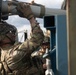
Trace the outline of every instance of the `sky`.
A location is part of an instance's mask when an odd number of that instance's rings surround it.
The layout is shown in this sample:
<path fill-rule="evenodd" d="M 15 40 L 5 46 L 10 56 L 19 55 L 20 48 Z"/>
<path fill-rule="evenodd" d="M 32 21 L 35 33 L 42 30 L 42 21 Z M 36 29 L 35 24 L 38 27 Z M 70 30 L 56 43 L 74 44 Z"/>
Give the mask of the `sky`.
<path fill-rule="evenodd" d="M 6 20 L 8 23 L 13 25 L 17 27 L 19 34 L 18 33 L 19 39 L 19 41 L 23 42 L 24 41 L 23 32 L 27 30 L 28 34 L 29 37 L 31 29 L 30 26 L 30 24 L 28 20 L 24 18 L 19 17 L 18 15 L 13 15 L 15 16 L 9 16 L 8 20 Z M 62 5 L 63 0 L 34 0 L 36 3 L 44 5 L 46 8 L 51 8 L 60 9 L 61 7 L 61 3 Z M 43 23 L 43 18 L 41 19 L 42 18 L 37 18 L 37 20 L 40 24 L 40 28 L 41 27 L 44 32 L 45 30 Z M 33 0 L 17 0 L 23 2 L 28 2 L 28 3 L 32 1 Z"/>

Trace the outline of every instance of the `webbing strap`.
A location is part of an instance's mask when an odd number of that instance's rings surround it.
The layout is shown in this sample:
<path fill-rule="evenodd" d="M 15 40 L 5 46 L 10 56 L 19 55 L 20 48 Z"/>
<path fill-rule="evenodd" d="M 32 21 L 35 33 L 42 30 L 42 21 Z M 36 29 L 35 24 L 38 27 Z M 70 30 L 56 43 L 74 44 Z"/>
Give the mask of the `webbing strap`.
<path fill-rule="evenodd" d="M 43 17 L 45 14 L 45 6 L 40 4 L 38 4 L 33 1 L 32 4 L 33 5 L 42 7 L 41 8 L 41 9 L 39 17 L 42 18 L 43 18 Z M 31 5 L 31 4 L 30 3 L 30 5 Z"/>
<path fill-rule="evenodd" d="M 39 17 L 42 18 L 45 14 L 45 8 L 42 4 L 41 9 Z"/>

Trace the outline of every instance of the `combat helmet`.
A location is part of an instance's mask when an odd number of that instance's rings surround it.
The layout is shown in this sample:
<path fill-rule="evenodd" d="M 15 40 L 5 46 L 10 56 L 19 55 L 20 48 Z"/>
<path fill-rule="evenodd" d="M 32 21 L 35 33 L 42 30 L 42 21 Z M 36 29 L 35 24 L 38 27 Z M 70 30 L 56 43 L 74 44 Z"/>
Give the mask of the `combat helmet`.
<path fill-rule="evenodd" d="M 1 22 L 0 23 L 0 42 L 6 37 L 10 39 L 10 41 L 11 39 L 12 44 L 16 42 L 17 40 L 18 42 L 18 37 L 17 28 L 14 26 L 3 21 Z M 10 33 L 15 35 L 15 40 L 13 42 L 12 40 L 13 39 L 8 37 L 10 36 L 5 35 Z"/>
<path fill-rule="evenodd" d="M 44 40 L 42 44 L 46 44 L 44 45 L 50 44 L 50 37 L 46 36 L 45 35 Z"/>
<path fill-rule="evenodd" d="M 43 42 L 41 46 L 43 48 L 48 47 L 46 48 L 50 49 L 50 31 L 48 30 L 47 29 L 45 33 L 44 31 L 44 38 Z"/>

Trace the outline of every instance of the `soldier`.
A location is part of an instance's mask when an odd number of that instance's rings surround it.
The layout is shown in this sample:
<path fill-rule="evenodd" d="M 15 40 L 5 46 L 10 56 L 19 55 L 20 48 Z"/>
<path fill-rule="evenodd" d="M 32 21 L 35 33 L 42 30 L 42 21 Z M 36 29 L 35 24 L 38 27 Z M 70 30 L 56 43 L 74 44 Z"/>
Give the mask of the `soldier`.
<path fill-rule="evenodd" d="M 37 49 L 42 43 L 44 38 L 43 32 L 40 27 L 38 22 L 35 19 L 35 17 L 32 12 L 29 4 L 24 3 L 24 4 L 20 2 L 17 7 L 17 9 L 20 13 L 19 17 L 20 16 L 28 19 L 31 25 L 32 31 L 32 37 L 28 40 L 27 40 L 22 43 L 16 43 L 15 45 L 15 39 L 17 34 L 15 33 L 17 32 L 15 27 L 6 23 L 1 23 L 0 26 L 0 39 L 1 55 L 0 69 L 0 73 L 3 75 L 44 75 L 44 70 L 42 66 L 42 63 L 39 63 L 39 65 L 37 66 L 38 63 L 35 62 L 34 61 L 31 57 L 31 53 Z M 39 58 L 36 59 L 40 60 Z"/>
<path fill-rule="evenodd" d="M 40 48 L 39 53 L 42 57 L 46 52 L 46 48 L 48 48 L 50 51 L 50 37 L 46 36 L 45 36 L 44 40 L 41 46 L 41 50 Z"/>
<path fill-rule="evenodd" d="M 45 71 L 46 69 L 46 61 L 44 57 L 42 56 L 44 56 L 46 52 L 46 48 L 50 50 L 50 37 L 46 36 L 45 35 L 44 40 L 42 44 L 43 45 L 41 45 L 39 50 L 34 52 L 33 54 L 32 52 L 32 57 L 37 56 L 41 57 L 43 62 L 43 67 Z"/>
<path fill-rule="evenodd" d="M 43 57 L 43 56 L 46 52 L 46 49 L 50 50 L 50 37 L 46 36 L 45 36 L 44 40 L 41 46 L 41 49 L 38 51 L 40 51 L 40 55 Z M 46 61 L 44 57 L 43 60 L 43 64 L 44 62 L 43 67 L 46 71 L 46 66 L 47 68 L 46 63 Z"/>

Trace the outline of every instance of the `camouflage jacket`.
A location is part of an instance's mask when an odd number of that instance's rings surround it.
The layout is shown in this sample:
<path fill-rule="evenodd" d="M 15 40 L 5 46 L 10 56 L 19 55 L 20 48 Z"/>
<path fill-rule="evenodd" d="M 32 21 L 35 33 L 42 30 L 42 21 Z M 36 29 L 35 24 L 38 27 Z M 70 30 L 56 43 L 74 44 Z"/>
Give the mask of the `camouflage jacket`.
<path fill-rule="evenodd" d="M 3 68 L 2 70 L 1 68 L 1 71 L 2 75 L 41 75 L 39 72 L 43 69 L 40 70 L 37 66 L 36 68 L 36 64 L 35 66 L 34 63 L 31 57 L 31 53 L 34 51 L 42 44 L 44 37 L 43 33 L 38 24 L 37 22 L 36 24 L 32 26 L 32 35 L 30 39 L 25 41 L 26 42 L 20 43 L 18 43 L 13 46 L 8 48 L 8 46 L 6 49 L 2 49 L 1 52 L 1 60 Z M 42 68 L 42 63 L 40 67 Z"/>

